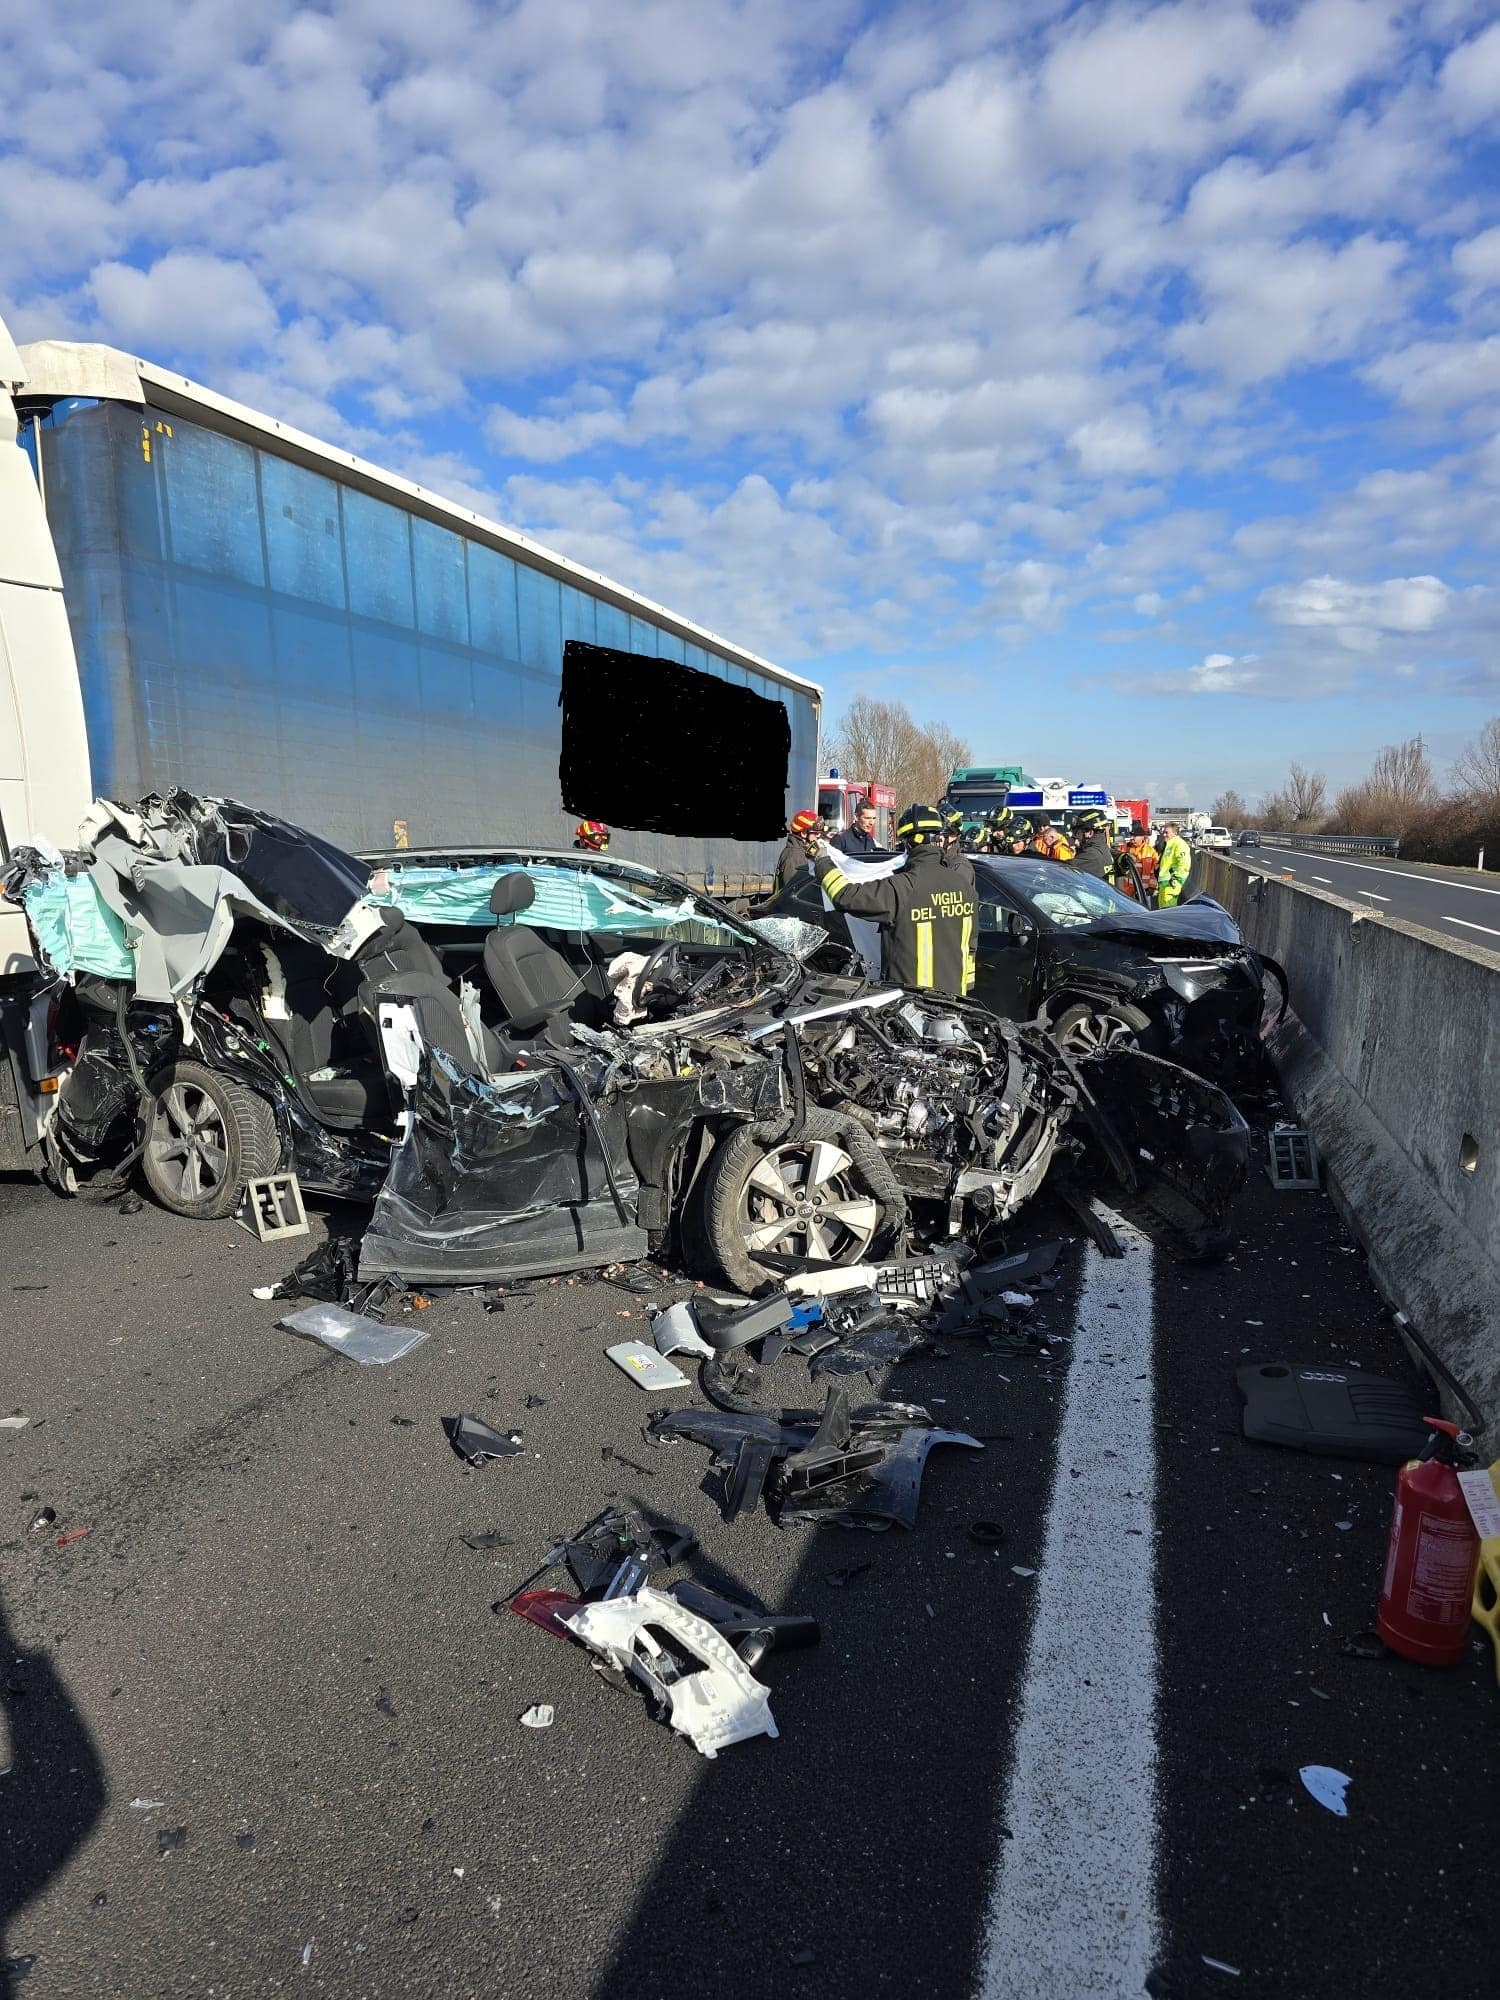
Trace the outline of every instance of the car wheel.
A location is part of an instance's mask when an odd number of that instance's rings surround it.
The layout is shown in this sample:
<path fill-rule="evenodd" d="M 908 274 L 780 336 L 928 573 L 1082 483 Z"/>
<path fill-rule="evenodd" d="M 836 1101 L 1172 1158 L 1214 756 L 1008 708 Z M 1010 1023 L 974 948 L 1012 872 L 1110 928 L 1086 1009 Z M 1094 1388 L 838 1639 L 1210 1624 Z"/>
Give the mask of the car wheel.
<path fill-rule="evenodd" d="M 274 1111 L 262 1097 L 195 1061 L 176 1061 L 153 1080 L 151 1125 L 142 1159 L 142 1171 L 153 1198 L 172 1213 L 195 1219 L 219 1219 L 234 1212 L 248 1180 L 276 1170 L 280 1151 Z"/>
<path fill-rule="evenodd" d="M 705 1178 L 702 1213 L 708 1248 L 724 1279 L 739 1291 L 751 1292 L 776 1269 L 760 1260 L 767 1255 L 787 1256 L 817 1263 L 854 1264 L 875 1253 L 890 1232 L 888 1206 L 871 1187 L 853 1156 L 811 1111 L 802 1136 L 774 1137 L 775 1128 L 743 1126 L 720 1144 Z"/>
<path fill-rule="evenodd" d="M 1141 1010 L 1125 1003 L 1104 1004 L 1076 1003 L 1064 1009 L 1050 1025 L 1052 1038 L 1064 1052 L 1075 1059 L 1119 1048 L 1139 1049 L 1148 1046 L 1152 1033 L 1151 1018 Z"/>

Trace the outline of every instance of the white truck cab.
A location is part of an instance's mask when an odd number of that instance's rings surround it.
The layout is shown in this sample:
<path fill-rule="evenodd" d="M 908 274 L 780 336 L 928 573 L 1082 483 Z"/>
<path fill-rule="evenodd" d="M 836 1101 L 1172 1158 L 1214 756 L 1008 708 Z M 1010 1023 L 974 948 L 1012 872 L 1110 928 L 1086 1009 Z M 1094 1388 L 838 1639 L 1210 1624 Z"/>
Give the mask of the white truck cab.
<path fill-rule="evenodd" d="M 21 446 L 17 397 L 23 394 L 27 371 L 4 323 L 0 321 L 0 562 L 0 862 L 22 841 L 42 837 L 62 847 L 73 842 L 92 797 L 90 762 L 80 685 L 60 572 L 32 460 Z M 0 978 L 34 970 L 25 918 L 20 909 L 0 896 Z"/>

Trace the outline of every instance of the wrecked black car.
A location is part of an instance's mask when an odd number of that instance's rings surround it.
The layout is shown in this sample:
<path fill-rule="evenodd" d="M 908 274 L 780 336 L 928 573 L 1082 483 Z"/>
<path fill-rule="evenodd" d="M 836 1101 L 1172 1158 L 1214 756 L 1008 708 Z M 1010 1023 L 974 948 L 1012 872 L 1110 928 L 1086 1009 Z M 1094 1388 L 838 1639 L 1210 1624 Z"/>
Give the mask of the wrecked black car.
<path fill-rule="evenodd" d="M 507 851 L 360 861 L 265 813 L 177 792 L 126 809 L 101 802 L 68 857 L 18 851 L 4 882 L 24 902 L 41 966 L 31 1025 L 46 1017 L 46 1072 L 31 1079 L 40 1150 L 57 1185 L 138 1167 L 156 1200 L 180 1215 L 228 1216 L 251 1176 L 294 1167 L 305 1190 L 371 1201 L 359 1276 L 462 1283 L 584 1268 L 662 1251 L 745 1292 L 780 1270 L 886 1254 L 909 1243 L 992 1238 L 1053 1172 L 1109 1181 L 1154 1212 L 1190 1247 L 1212 1247 L 1246 1168 L 1246 1127 L 1221 1093 L 1171 1064 L 1116 1050 L 1075 1061 L 1038 1030 L 1005 1026 L 983 1007 L 875 986 L 818 931 L 776 920 L 760 926 L 655 871 L 597 855 Z"/>
<path fill-rule="evenodd" d="M 1263 976 L 1268 974 L 1279 988 L 1283 1013 L 1287 997 L 1285 974 L 1274 961 L 1248 947 L 1229 912 L 1203 894 L 1168 910 L 1150 910 L 1094 877 L 1041 857 L 973 856 L 972 861 L 980 896 L 978 967 L 974 998 L 1008 1021 L 1038 1021 L 1075 1058 L 1118 1046 L 1159 1054 L 1228 1085 L 1242 1075 L 1257 1050 L 1264 1007 Z M 843 917 L 825 908 L 811 873 L 799 876 L 769 908 L 820 925 L 842 944 L 850 937 Z"/>

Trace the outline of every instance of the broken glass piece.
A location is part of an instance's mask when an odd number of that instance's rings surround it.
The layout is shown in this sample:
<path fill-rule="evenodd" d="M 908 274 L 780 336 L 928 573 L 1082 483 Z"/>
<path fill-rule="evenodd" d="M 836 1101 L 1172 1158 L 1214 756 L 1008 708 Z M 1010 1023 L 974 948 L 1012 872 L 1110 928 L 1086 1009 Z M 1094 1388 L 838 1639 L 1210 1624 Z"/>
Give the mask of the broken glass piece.
<path fill-rule="evenodd" d="M 285 1316 L 277 1323 L 281 1328 L 315 1341 L 364 1365 L 386 1365 L 403 1356 L 429 1337 L 426 1328 L 388 1327 L 335 1303 L 314 1303 Z"/>
<path fill-rule="evenodd" d="M 157 1835 L 157 1847 L 159 1856 L 163 1856 L 184 1846 L 188 1837 L 188 1828 L 184 1825 L 175 1828 L 159 1829 Z"/>
<path fill-rule="evenodd" d="M 496 1531 L 485 1531 L 464 1535 L 460 1538 L 469 1548 L 480 1551 L 485 1551 L 510 1546 L 509 1540 Z"/>
<path fill-rule="evenodd" d="M 1339 1817 L 1347 1817 L 1347 1790 L 1351 1781 L 1350 1776 L 1334 1767 L 1309 1765 L 1300 1767 L 1298 1775 L 1304 1787 L 1315 1800 L 1328 1811 Z"/>
<path fill-rule="evenodd" d="M 551 1727 L 555 1718 L 554 1708 L 548 1704 L 534 1704 L 521 1714 L 519 1719 L 522 1725 L 531 1729 L 539 1730 Z"/>
<path fill-rule="evenodd" d="M 456 1453 L 470 1465 L 478 1467 L 492 1460 L 520 1455 L 524 1449 L 518 1433 L 502 1434 L 471 1412 L 454 1417 L 441 1419 L 442 1427 Z"/>

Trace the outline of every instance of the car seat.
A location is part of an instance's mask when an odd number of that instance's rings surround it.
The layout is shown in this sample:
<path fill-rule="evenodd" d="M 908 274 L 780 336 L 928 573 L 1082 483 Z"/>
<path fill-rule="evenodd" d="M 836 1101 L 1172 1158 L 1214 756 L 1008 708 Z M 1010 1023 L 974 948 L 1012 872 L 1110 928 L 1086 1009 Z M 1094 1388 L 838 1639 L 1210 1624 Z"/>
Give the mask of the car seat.
<path fill-rule="evenodd" d="M 559 1046 L 567 1046 L 570 1003 L 580 990 L 580 977 L 566 958 L 543 939 L 534 927 L 499 923 L 486 940 L 483 952 L 484 971 L 503 1011 L 506 1026 L 522 1039 L 540 1035 Z M 496 918 L 513 917 L 535 902 L 535 885 L 529 874 L 517 869 L 498 878 L 488 904 Z"/>

